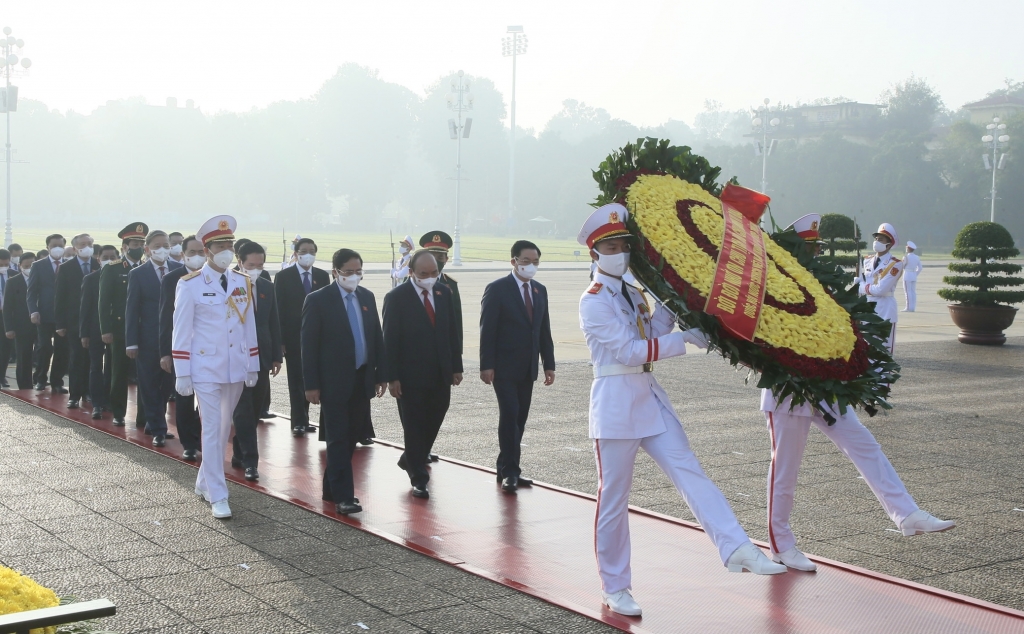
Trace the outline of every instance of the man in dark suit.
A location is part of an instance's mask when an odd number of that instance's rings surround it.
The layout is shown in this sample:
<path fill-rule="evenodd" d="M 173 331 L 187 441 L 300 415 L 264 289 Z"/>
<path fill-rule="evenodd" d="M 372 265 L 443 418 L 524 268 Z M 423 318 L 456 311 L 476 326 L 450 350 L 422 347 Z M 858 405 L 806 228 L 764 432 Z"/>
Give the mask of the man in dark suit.
<path fill-rule="evenodd" d="M 45 390 L 48 375 L 52 393 L 66 394 L 67 390 L 63 386 L 63 378 L 68 368 L 68 350 L 67 339 L 57 335 L 55 317 L 55 293 L 57 272 L 62 263 L 66 241 L 60 234 L 53 234 L 46 237 L 48 257 L 37 259 L 28 280 L 27 301 L 31 322 L 37 327 L 39 352 L 35 376 L 36 390 Z"/>
<path fill-rule="evenodd" d="M 429 498 L 427 487 L 429 476 L 426 466 L 429 454 L 450 404 L 451 386 L 461 384 L 463 367 L 450 288 L 437 282 L 439 273 L 436 261 L 427 250 L 419 250 L 410 259 L 410 281 L 395 287 L 385 297 L 383 311 L 383 332 L 386 355 L 385 365 L 390 394 L 399 401 L 405 442 L 405 449 L 398 466 L 408 472 L 412 486 L 412 495 L 421 498 Z"/>
<path fill-rule="evenodd" d="M 260 360 L 260 368 L 256 385 L 252 387 L 245 386 L 233 414 L 234 430 L 232 466 L 244 469 L 244 476 L 247 481 L 259 480 L 258 463 L 257 423 L 270 388 L 270 377 L 278 374 L 283 359 L 281 351 L 281 335 L 273 284 L 263 277 L 266 252 L 261 245 L 249 240 L 236 252 L 241 272 L 249 276 L 252 282 L 254 311 Z"/>
<path fill-rule="evenodd" d="M 3 316 L 6 340 L 14 340 L 16 349 L 16 380 L 19 390 L 33 389 L 32 363 L 34 350 L 38 340 L 36 328 L 31 322 L 27 304 L 27 278 L 35 261 L 35 254 L 28 252 L 22 255 L 19 264 L 20 273 L 9 278 L 6 284 L 3 303 Z"/>
<path fill-rule="evenodd" d="M 9 251 L 5 249 L 0 249 L 0 333 L 4 333 L 4 336 L 0 337 L 0 387 L 6 388 L 10 387 L 7 377 L 7 372 L 11 358 L 11 354 L 15 347 L 15 341 L 7 338 L 2 315 L 3 301 L 3 297 L 5 293 L 7 284 L 12 274 L 11 263 L 11 256 Z"/>
<path fill-rule="evenodd" d="M 446 286 L 451 290 L 455 321 L 458 337 L 458 348 L 460 356 L 463 351 L 463 318 L 461 296 L 457 281 L 443 271 L 449 259 L 449 251 L 453 243 L 451 236 L 443 231 L 432 231 L 421 236 L 419 243 L 421 247 L 432 253 L 437 263 L 439 274 L 438 283 Z"/>
<path fill-rule="evenodd" d="M 103 245 L 99 253 L 99 269 L 85 276 L 82 282 L 78 329 L 81 347 L 88 353 L 88 391 L 92 405 L 92 419 L 101 420 L 104 410 L 109 410 L 109 399 L 111 379 L 111 355 L 109 346 L 103 343 L 99 325 L 98 312 L 98 302 L 100 275 L 103 267 L 119 263 L 119 251 L 114 245 Z"/>
<path fill-rule="evenodd" d="M 129 272 L 140 264 L 144 254 L 145 239 L 149 227 L 142 222 L 129 224 L 117 236 L 122 239 L 122 258 L 120 262 L 103 268 L 100 276 L 98 302 L 98 313 L 102 341 L 111 347 L 111 363 L 112 371 L 110 400 L 114 426 L 124 426 L 127 407 L 128 379 L 130 359 L 127 355 L 125 343 L 125 318 Z M 136 427 L 145 427 L 146 423 L 143 395 L 140 390 L 137 395 Z"/>
<path fill-rule="evenodd" d="M 275 277 L 274 282 L 287 371 L 292 432 L 295 437 L 301 437 L 307 432 L 315 431 L 315 427 L 309 425 L 308 411 L 309 403 L 305 396 L 300 332 L 302 319 L 302 308 L 307 295 L 331 284 L 327 271 L 314 267 L 317 250 L 315 242 L 308 238 L 301 238 L 296 244 L 297 264 L 280 271 Z"/>
<path fill-rule="evenodd" d="M 332 266 L 337 283 L 309 294 L 303 307 L 301 337 L 305 397 L 311 402 L 321 404 L 322 426 L 327 443 L 327 463 L 323 481 L 323 499 L 335 502 L 335 512 L 346 515 L 363 511 L 355 495 L 351 459 L 364 422 L 370 417 L 370 398 L 383 396 L 386 387 L 384 341 L 373 292 L 359 286 L 362 276 L 362 257 L 351 249 L 340 249 L 333 255 Z"/>
<path fill-rule="evenodd" d="M 520 466 L 521 443 L 531 403 L 533 386 L 538 377 L 538 358 L 543 360 L 545 385 L 551 385 L 555 377 L 555 363 L 546 288 L 533 280 L 542 254 L 533 242 L 519 240 L 511 248 L 513 272 L 491 283 L 485 289 L 481 303 L 480 334 L 480 356 L 481 380 L 494 388 L 499 405 L 497 479 L 505 492 L 514 493 L 518 487 L 532 485 L 532 480 L 522 477 Z"/>
<path fill-rule="evenodd" d="M 193 234 L 183 239 L 182 245 L 183 265 L 166 274 L 161 284 L 160 315 L 159 321 L 160 335 L 160 365 L 163 371 L 174 379 L 175 375 L 172 354 L 173 318 L 176 288 L 179 280 L 190 273 L 201 269 L 206 261 L 204 246 Z M 183 395 L 176 392 L 175 401 L 175 420 L 179 440 L 183 448 L 182 458 L 187 461 L 195 462 L 201 447 L 201 423 L 195 400 L 195 394 Z"/>
<path fill-rule="evenodd" d="M 130 271 L 128 278 L 125 321 L 125 346 L 127 357 L 136 360 L 139 392 L 145 409 L 146 433 L 153 436 L 153 446 L 164 447 L 166 438 L 174 438 L 167 433 L 166 410 L 167 401 L 172 388 L 171 377 L 160 368 L 159 329 L 161 283 L 167 273 L 183 265 L 173 261 L 168 262 L 170 246 L 166 231 L 150 231 L 145 240 L 146 259 L 144 263 Z"/>
<path fill-rule="evenodd" d="M 82 285 L 85 276 L 99 270 L 100 266 L 98 260 L 94 257 L 93 238 L 87 234 L 80 234 L 72 238 L 71 243 L 75 250 L 76 256 L 64 262 L 57 272 L 55 290 L 55 322 L 57 335 L 65 339 L 69 350 L 70 363 L 68 373 L 69 400 L 67 405 L 69 409 L 77 409 L 81 399 L 89 394 L 89 357 L 88 350 L 82 346 L 82 337 L 79 332 Z"/>

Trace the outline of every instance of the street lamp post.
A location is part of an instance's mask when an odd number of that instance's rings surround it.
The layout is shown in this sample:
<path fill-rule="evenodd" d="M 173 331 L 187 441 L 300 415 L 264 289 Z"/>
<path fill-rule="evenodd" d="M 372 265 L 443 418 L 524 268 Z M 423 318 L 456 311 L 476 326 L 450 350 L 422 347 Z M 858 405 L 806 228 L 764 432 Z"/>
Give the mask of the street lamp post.
<path fill-rule="evenodd" d="M 762 155 L 762 193 L 767 193 L 766 166 L 767 162 L 767 158 L 774 148 L 776 140 L 772 139 L 771 143 L 768 142 L 768 136 L 775 132 L 780 123 L 780 119 L 776 117 L 769 119 L 771 113 L 768 105 L 771 101 L 767 97 L 763 101 L 764 105 L 755 112 L 755 116 L 752 120 L 752 125 L 755 134 L 761 133 L 762 138 L 760 142 L 755 141 L 755 153 Z"/>
<path fill-rule="evenodd" d="M 502 43 L 502 52 L 505 57 L 512 56 L 512 85 L 510 105 L 510 139 L 509 148 L 510 152 L 509 175 L 509 196 L 507 226 L 511 228 L 514 221 L 514 180 L 516 127 L 515 120 L 516 103 L 515 98 L 516 76 L 516 64 L 517 56 L 526 53 L 527 45 L 527 39 L 521 26 L 509 26 L 506 31 L 512 36 L 503 38 Z"/>
<path fill-rule="evenodd" d="M 12 230 L 11 201 L 11 171 L 12 157 L 10 127 L 10 113 L 17 108 L 17 87 L 11 85 L 11 73 L 19 62 L 18 55 L 13 51 L 16 47 L 19 51 L 24 45 L 24 41 L 13 37 L 11 27 L 3 27 L 4 38 L 0 38 L 0 52 L 2 65 L 5 78 L 5 90 L 2 102 L 3 109 L 6 115 L 6 151 L 5 155 L 6 169 L 6 225 L 4 246 L 10 245 L 13 241 Z M 31 61 L 27 58 L 21 58 L 20 63 L 25 70 L 31 66 Z"/>
<path fill-rule="evenodd" d="M 1006 153 L 1004 152 L 997 158 L 998 151 L 1007 147 L 1010 137 L 1005 134 L 1006 124 L 1000 122 L 1000 117 L 996 117 L 985 127 L 990 132 L 981 139 L 986 148 L 991 148 L 991 161 L 987 153 L 982 157 L 987 170 L 991 170 L 992 176 L 990 195 L 991 203 L 990 221 L 994 223 L 994 218 L 996 199 L 996 176 L 997 170 L 1003 168 L 1005 161 Z"/>
<path fill-rule="evenodd" d="M 463 122 L 463 113 L 473 109 L 473 95 L 469 91 L 469 84 L 464 78 L 464 72 L 460 69 L 455 77 L 451 81 L 451 91 L 447 98 L 448 107 L 456 113 L 456 119 L 449 119 L 449 127 L 450 137 L 457 142 L 456 200 L 455 204 L 454 253 L 453 266 L 462 266 L 459 222 L 460 218 L 461 155 L 461 138 L 468 138 L 470 134 L 472 118 L 467 117 Z"/>

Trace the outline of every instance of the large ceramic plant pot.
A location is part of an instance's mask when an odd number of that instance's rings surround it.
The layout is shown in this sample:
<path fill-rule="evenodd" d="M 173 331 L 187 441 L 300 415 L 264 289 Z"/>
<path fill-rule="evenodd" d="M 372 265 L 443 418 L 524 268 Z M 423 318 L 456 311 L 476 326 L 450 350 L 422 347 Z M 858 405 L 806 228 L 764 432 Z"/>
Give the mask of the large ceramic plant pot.
<path fill-rule="evenodd" d="M 959 304 L 949 304 L 948 307 L 954 324 L 961 329 L 958 338 L 961 343 L 979 345 L 1003 345 L 1007 339 L 1002 332 L 1011 325 L 1018 309 L 1010 306 L 999 305 L 993 306 L 974 306 Z"/>

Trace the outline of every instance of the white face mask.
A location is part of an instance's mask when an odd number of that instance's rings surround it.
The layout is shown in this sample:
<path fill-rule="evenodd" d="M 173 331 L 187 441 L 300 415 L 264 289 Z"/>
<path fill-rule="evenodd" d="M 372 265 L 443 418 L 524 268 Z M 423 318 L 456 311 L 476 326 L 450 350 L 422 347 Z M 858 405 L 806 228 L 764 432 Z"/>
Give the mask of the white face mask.
<path fill-rule="evenodd" d="M 94 253 L 93 247 L 88 246 L 82 248 L 78 250 L 78 256 L 83 259 L 91 259 Z"/>
<path fill-rule="evenodd" d="M 620 277 L 628 271 L 630 256 L 629 252 L 623 252 L 611 255 L 602 254 L 595 250 L 598 256 L 597 266 L 606 274 L 616 277 Z"/>
<path fill-rule="evenodd" d="M 424 290 L 431 291 L 437 281 L 438 277 L 430 277 L 422 279 L 414 277 L 412 279 L 417 286 Z"/>
<path fill-rule="evenodd" d="M 888 247 L 889 246 L 876 239 L 873 243 L 873 250 L 877 253 L 881 253 L 885 252 Z"/>
<path fill-rule="evenodd" d="M 202 255 L 194 255 L 184 258 L 184 262 L 186 266 L 190 271 L 194 271 L 200 269 L 203 265 L 207 259 Z"/>
<path fill-rule="evenodd" d="M 254 283 L 261 275 L 264 269 L 260 268 L 258 269 L 248 269 L 244 271 L 251 279 Z"/>
<path fill-rule="evenodd" d="M 348 276 L 338 276 L 337 281 L 340 287 L 346 291 L 351 292 L 355 291 L 361 282 L 362 276 L 357 274 L 355 274 Z"/>
<path fill-rule="evenodd" d="M 410 249 L 408 246 L 407 248 L 404 244 L 399 247 L 399 252 L 403 255 L 409 253 Z"/>
<path fill-rule="evenodd" d="M 169 254 L 169 249 L 164 247 L 153 249 L 150 252 L 150 256 L 153 260 L 159 264 L 166 262 Z"/>
<path fill-rule="evenodd" d="M 20 262 L 20 256 L 12 256 L 11 259 L 11 266 L 15 268 L 17 268 Z"/>
<path fill-rule="evenodd" d="M 176 257 L 182 255 L 182 245 L 177 244 L 170 247 L 170 254 Z"/>
<path fill-rule="evenodd" d="M 316 259 L 316 254 L 300 254 L 297 259 L 298 263 L 304 268 L 309 268 L 315 263 Z"/>
<path fill-rule="evenodd" d="M 26 278 L 28 278 L 30 274 L 30 269 L 22 269 L 22 275 Z"/>
<path fill-rule="evenodd" d="M 65 251 L 64 247 L 55 247 L 49 250 L 49 254 L 54 260 L 61 259 Z"/>
<path fill-rule="evenodd" d="M 519 276 L 525 279 L 530 280 L 534 278 L 538 269 L 537 265 L 533 264 L 525 265 L 520 265 L 516 264 L 516 269 Z"/>
<path fill-rule="evenodd" d="M 234 253 L 229 249 L 219 252 L 213 256 L 213 261 L 215 265 L 222 269 L 228 269 L 234 258 Z"/>

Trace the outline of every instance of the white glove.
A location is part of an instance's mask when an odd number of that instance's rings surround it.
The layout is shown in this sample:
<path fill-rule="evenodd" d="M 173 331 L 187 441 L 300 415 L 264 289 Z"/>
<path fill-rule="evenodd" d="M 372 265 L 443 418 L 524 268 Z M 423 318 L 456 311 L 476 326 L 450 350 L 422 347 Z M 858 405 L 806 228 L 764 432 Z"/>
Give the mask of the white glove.
<path fill-rule="evenodd" d="M 705 334 L 699 329 L 694 328 L 683 331 L 684 339 L 687 343 L 690 343 L 702 349 L 707 349 L 709 344 Z"/>
<path fill-rule="evenodd" d="M 192 381 L 190 376 L 177 376 L 175 383 L 175 391 L 182 396 L 190 396 L 194 393 Z"/>
<path fill-rule="evenodd" d="M 245 382 L 245 386 L 251 388 L 255 386 L 258 380 L 258 372 L 248 372 L 246 378 Z"/>

